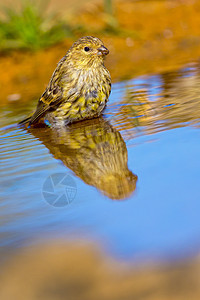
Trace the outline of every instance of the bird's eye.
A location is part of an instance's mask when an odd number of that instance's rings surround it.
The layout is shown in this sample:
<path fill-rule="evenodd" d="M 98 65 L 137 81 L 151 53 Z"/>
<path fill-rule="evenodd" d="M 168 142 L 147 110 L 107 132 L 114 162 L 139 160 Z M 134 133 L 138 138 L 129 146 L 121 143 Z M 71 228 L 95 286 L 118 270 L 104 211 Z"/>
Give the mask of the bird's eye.
<path fill-rule="evenodd" d="M 90 49 L 89 47 L 84 47 L 84 51 L 88 52 Z"/>

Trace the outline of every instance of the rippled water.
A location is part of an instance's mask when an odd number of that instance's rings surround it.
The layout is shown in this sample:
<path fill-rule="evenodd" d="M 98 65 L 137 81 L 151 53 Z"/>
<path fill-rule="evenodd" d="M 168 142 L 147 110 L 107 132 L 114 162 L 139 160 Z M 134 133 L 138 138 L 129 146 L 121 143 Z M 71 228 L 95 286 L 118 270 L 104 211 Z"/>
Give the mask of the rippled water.
<path fill-rule="evenodd" d="M 97 241 L 112 254 L 123 259 L 138 259 L 142 258 L 163 259 L 190 255 L 200 250 L 200 221 L 199 217 L 200 203 L 200 158 L 200 69 L 197 62 L 174 72 L 139 77 L 129 81 L 113 84 L 111 97 L 103 118 L 79 123 L 59 131 L 48 128 L 26 129 L 11 126 L 22 119 L 34 109 L 36 101 L 30 101 L 27 106 L 16 101 L 1 109 L 0 151 L 1 155 L 0 174 L 1 193 L 0 208 L 0 236 L 1 258 L 23 246 L 37 243 L 46 239 L 55 238 L 69 239 L 73 238 L 90 239 Z"/>

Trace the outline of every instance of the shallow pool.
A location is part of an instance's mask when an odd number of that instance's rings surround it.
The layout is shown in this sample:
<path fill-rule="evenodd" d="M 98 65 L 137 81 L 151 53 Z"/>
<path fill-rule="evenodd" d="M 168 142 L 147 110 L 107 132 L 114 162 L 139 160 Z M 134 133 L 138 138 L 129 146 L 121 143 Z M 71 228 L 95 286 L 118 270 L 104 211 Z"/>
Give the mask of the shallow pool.
<path fill-rule="evenodd" d="M 198 253 L 200 249 L 200 158 L 200 68 L 197 62 L 170 73 L 148 75 L 113 84 L 110 100 L 102 118 L 90 121 L 78 123 L 62 130 L 56 131 L 50 128 L 26 129 L 11 125 L 21 120 L 34 109 L 37 101 L 31 101 L 26 107 L 18 101 L 13 102 L 1 109 L 0 154 L 1 158 L 0 171 L 0 243 L 2 259 L 20 247 L 35 244 L 50 238 L 69 239 L 88 239 L 98 243 L 111 254 L 120 259 L 147 260 L 174 259 Z"/>

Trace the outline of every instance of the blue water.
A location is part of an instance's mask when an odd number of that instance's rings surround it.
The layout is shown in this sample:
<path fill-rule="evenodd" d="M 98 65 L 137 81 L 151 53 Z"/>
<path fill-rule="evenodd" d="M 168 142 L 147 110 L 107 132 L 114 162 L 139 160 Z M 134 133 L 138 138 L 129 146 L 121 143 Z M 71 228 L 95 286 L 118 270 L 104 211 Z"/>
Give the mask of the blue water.
<path fill-rule="evenodd" d="M 55 145 L 45 144 L 39 133 L 28 131 L 26 129 L 14 127 L 6 130 L 5 126 L 13 124 L 25 117 L 22 105 L 16 110 L 16 105 L 10 104 L 2 110 L 1 117 L 0 148 L 0 183 L 1 187 L 0 214 L 0 245 L 2 252 L 1 258 L 21 247 L 38 243 L 47 239 L 56 238 L 67 240 L 76 239 L 91 240 L 98 243 L 108 252 L 118 258 L 127 260 L 151 259 L 155 260 L 172 259 L 193 255 L 200 251 L 200 220 L 199 216 L 200 206 L 200 103 L 200 80 L 197 67 L 184 67 L 173 74 L 167 74 L 171 80 L 166 89 L 162 74 L 148 75 L 125 82 L 114 84 L 108 107 L 104 114 L 104 120 L 109 122 L 110 126 L 121 133 L 120 146 L 125 142 L 128 153 L 128 164 L 127 169 L 137 176 L 136 188 L 126 200 L 126 191 L 121 199 L 115 200 L 105 194 L 93 181 L 87 182 L 85 173 L 80 175 L 77 168 L 69 166 L 69 157 L 61 159 L 65 149 L 59 152 Z M 58 208 L 48 204 L 43 195 L 45 181 L 50 175 L 60 173 L 69 176 L 75 184 L 75 195 L 70 204 Z M 87 161 L 83 154 L 82 159 L 82 165 L 87 165 Z M 118 156 L 114 154 L 114 162 L 118 163 Z M 36 103 L 32 103 L 29 110 L 34 109 Z M 186 85 L 184 80 L 190 80 L 190 84 Z M 131 97 L 127 97 L 127 91 L 131 92 Z M 143 115 L 138 107 L 143 107 Z M 109 151 L 113 147 L 108 143 Z M 143 96 L 137 99 L 138 93 Z M 56 192 L 61 193 L 62 187 Z"/>

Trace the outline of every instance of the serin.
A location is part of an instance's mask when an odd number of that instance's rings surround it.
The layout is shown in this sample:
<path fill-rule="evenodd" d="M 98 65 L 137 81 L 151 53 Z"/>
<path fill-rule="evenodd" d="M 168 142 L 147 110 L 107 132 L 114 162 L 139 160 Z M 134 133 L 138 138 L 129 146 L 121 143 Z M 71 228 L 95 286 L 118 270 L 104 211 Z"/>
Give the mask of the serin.
<path fill-rule="evenodd" d="M 39 100 L 35 111 L 31 116 L 19 123 L 32 125 L 36 124 L 42 120 L 47 123 L 53 125 L 66 125 L 70 123 L 86 119 L 91 119 L 99 116 L 105 107 L 111 91 L 111 79 L 110 74 L 104 65 L 104 58 L 110 51 L 104 46 L 102 41 L 98 38 L 90 36 L 86 36 L 81 38 L 73 44 L 64 57 L 59 62 L 54 72 L 46 89 Z"/>

